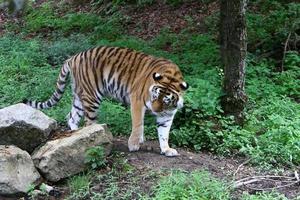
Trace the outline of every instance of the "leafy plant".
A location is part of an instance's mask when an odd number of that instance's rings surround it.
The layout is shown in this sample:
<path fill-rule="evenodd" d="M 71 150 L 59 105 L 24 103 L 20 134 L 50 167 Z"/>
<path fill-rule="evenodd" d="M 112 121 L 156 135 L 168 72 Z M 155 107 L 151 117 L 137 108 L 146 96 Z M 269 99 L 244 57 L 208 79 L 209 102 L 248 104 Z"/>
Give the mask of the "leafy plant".
<path fill-rule="evenodd" d="M 224 200 L 229 199 L 229 192 L 227 189 L 225 184 L 213 177 L 205 171 L 195 171 L 190 174 L 186 174 L 182 172 L 177 172 L 175 171 L 169 176 L 162 178 L 159 183 L 155 190 L 155 194 L 153 199 L 161 200 L 176 199 L 190 199 L 209 200 L 213 199 L 218 200 Z"/>
<path fill-rule="evenodd" d="M 106 166 L 106 160 L 105 149 L 101 146 L 96 146 L 88 149 L 85 154 L 85 163 L 89 165 L 92 169 L 94 169 Z"/>
<path fill-rule="evenodd" d="M 261 192 L 263 193 L 259 193 L 254 195 L 247 194 L 243 194 L 242 199 L 243 200 L 287 200 L 287 198 L 283 195 L 279 194 L 275 192 Z"/>

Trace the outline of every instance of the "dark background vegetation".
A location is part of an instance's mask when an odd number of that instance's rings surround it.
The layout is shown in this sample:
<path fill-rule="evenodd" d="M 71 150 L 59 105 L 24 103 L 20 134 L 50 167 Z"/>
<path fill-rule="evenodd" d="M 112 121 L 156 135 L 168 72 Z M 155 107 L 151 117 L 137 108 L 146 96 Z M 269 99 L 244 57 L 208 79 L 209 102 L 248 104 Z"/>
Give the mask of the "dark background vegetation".
<path fill-rule="evenodd" d="M 224 116 L 220 105 L 223 71 L 220 64 L 219 43 L 219 1 L 207 0 L 167 0 L 163 1 L 155 0 L 120 0 L 108 1 L 104 0 L 84 1 L 50 1 L 31 2 L 19 17 L 10 17 L 5 12 L 1 12 L 0 43 L 0 108 L 19 102 L 25 98 L 45 100 L 53 92 L 59 69 L 65 59 L 76 53 L 98 45 L 109 45 L 129 47 L 150 54 L 170 59 L 179 65 L 191 87 L 186 93 L 185 106 L 177 115 L 172 127 L 171 142 L 174 146 L 186 147 L 195 151 L 208 151 L 220 155 L 234 156 L 239 155 L 250 159 L 251 163 L 268 169 L 283 168 L 298 169 L 300 164 L 300 59 L 299 51 L 300 19 L 300 4 L 293 1 L 275 0 L 253 0 L 248 3 L 247 12 L 248 49 L 246 73 L 246 92 L 249 99 L 246 109 L 246 119 L 243 125 L 236 125 L 232 117 Z M 114 135 L 129 136 L 130 124 L 129 110 L 108 99 L 100 106 L 99 119 L 101 123 L 107 123 Z M 49 115 L 65 125 L 65 117 L 70 110 L 71 94 L 69 89 L 61 101 L 55 108 L 45 111 Z M 153 118 L 147 115 L 145 132 L 148 139 L 157 139 Z M 219 199 L 230 198 L 225 196 Z"/>

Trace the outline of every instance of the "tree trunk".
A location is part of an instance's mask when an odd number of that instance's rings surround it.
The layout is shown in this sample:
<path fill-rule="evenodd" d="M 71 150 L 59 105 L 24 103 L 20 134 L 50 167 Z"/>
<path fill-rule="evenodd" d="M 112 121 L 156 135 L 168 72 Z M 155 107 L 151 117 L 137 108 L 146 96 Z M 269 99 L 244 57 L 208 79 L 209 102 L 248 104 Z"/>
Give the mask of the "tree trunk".
<path fill-rule="evenodd" d="M 224 95 L 221 100 L 221 104 L 225 114 L 234 115 L 236 122 L 241 123 L 243 120 L 243 112 L 245 105 L 247 101 L 247 97 L 245 93 L 245 60 L 247 48 L 246 45 L 246 25 L 245 14 L 246 0 L 221 0 L 221 23 L 220 27 L 221 47 L 221 58 L 224 69 L 224 80 L 223 87 Z"/>

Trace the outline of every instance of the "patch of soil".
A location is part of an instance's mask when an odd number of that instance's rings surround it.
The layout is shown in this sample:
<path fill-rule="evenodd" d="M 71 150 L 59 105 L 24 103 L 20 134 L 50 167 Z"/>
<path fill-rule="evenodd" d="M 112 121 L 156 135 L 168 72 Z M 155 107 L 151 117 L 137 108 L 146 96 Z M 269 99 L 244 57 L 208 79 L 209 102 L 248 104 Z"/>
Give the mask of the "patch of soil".
<path fill-rule="evenodd" d="M 146 39 L 150 39 L 156 36 L 163 28 L 168 27 L 173 33 L 178 33 L 189 26 L 191 21 L 193 22 L 193 25 L 189 27 L 192 31 L 201 33 L 206 31 L 206 27 L 204 23 L 204 18 L 219 10 L 219 5 L 217 1 L 212 1 L 209 3 L 205 4 L 202 2 L 197 0 L 191 1 L 187 1 L 176 7 L 167 4 L 162 0 L 158 0 L 151 5 L 143 7 L 126 6 L 121 9 L 122 13 L 129 18 L 125 28 L 126 28 L 128 34 L 136 36 L 140 38 Z"/>
<path fill-rule="evenodd" d="M 178 169 L 190 172 L 196 170 L 207 170 L 214 176 L 229 183 L 248 177 L 270 175 L 275 174 L 271 172 L 260 170 L 247 164 L 248 162 L 245 158 L 237 157 L 221 157 L 205 152 L 196 153 L 188 151 L 185 149 L 178 148 L 180 156 L 176 157 L 167 157 L 163 155 L 160 155 L 159 145 L 157 141 L 148 141 L 141 147 L 140 151 L 131 153 L 128 152 L 127 143 L 127 138 L 117 138 L 114 142 L 114 150 L 124 152 L 126 153 L 129 163 L 139 169 L 147 168 L 158 171 L 162 169 Z M 283 183 L 279 181 L 275 182 L 266 181 L 262 182 L 257 182 L 244 186 L 240 187 L 234 191 L 233 195 L 238 198 L 244 191 L 248 191 L 251 194 L 259 192 L 259 189 L 271 188 L 274 187 L 279 186 Z M 300 185 L 298 184 L 287 187 L 283 187 L 276 190 L 283 194 L 288 198 L 292 199 L 300 195 Z M 295 172 L 291 170 L 287 170 L 275 175 L 293 177 Z M 300 167 L 295 170 L 300 171 Z"/>

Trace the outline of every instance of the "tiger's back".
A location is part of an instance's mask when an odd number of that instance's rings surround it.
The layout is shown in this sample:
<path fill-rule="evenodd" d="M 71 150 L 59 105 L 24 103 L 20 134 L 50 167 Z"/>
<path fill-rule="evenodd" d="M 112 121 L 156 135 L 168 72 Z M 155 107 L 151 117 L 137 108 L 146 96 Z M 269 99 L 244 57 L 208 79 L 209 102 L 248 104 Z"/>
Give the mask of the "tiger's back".
<path fill-rule="evenodd" d="M 81 93 L 84 91 L 89 95 L 98 97 L 101 96 L 112 96 L 122 102 L 128 104 L 130 103 L 129 94 L 135 91 L 141 92 L 140 96 L 143 97 L 143 88 L 145 88 L 152 83 L 146 80 L 151 78 L 153 70 L 159 71 L 163 68 L 161 64 L 171 64 L 171 61 L 161 58 L 157 58 L 128 48 L 112 47 L 97 47 L 78 54 L 70 58 L 66 63 L 70 66 L 70 70 L 75 81 L 76 85 L 78 85 L 76 93 Z M 176 65 L 170 65 L 171 70 L 179 71 Z M 91 91 L 83 85 L 96 89 L 96 91 Z"/>

